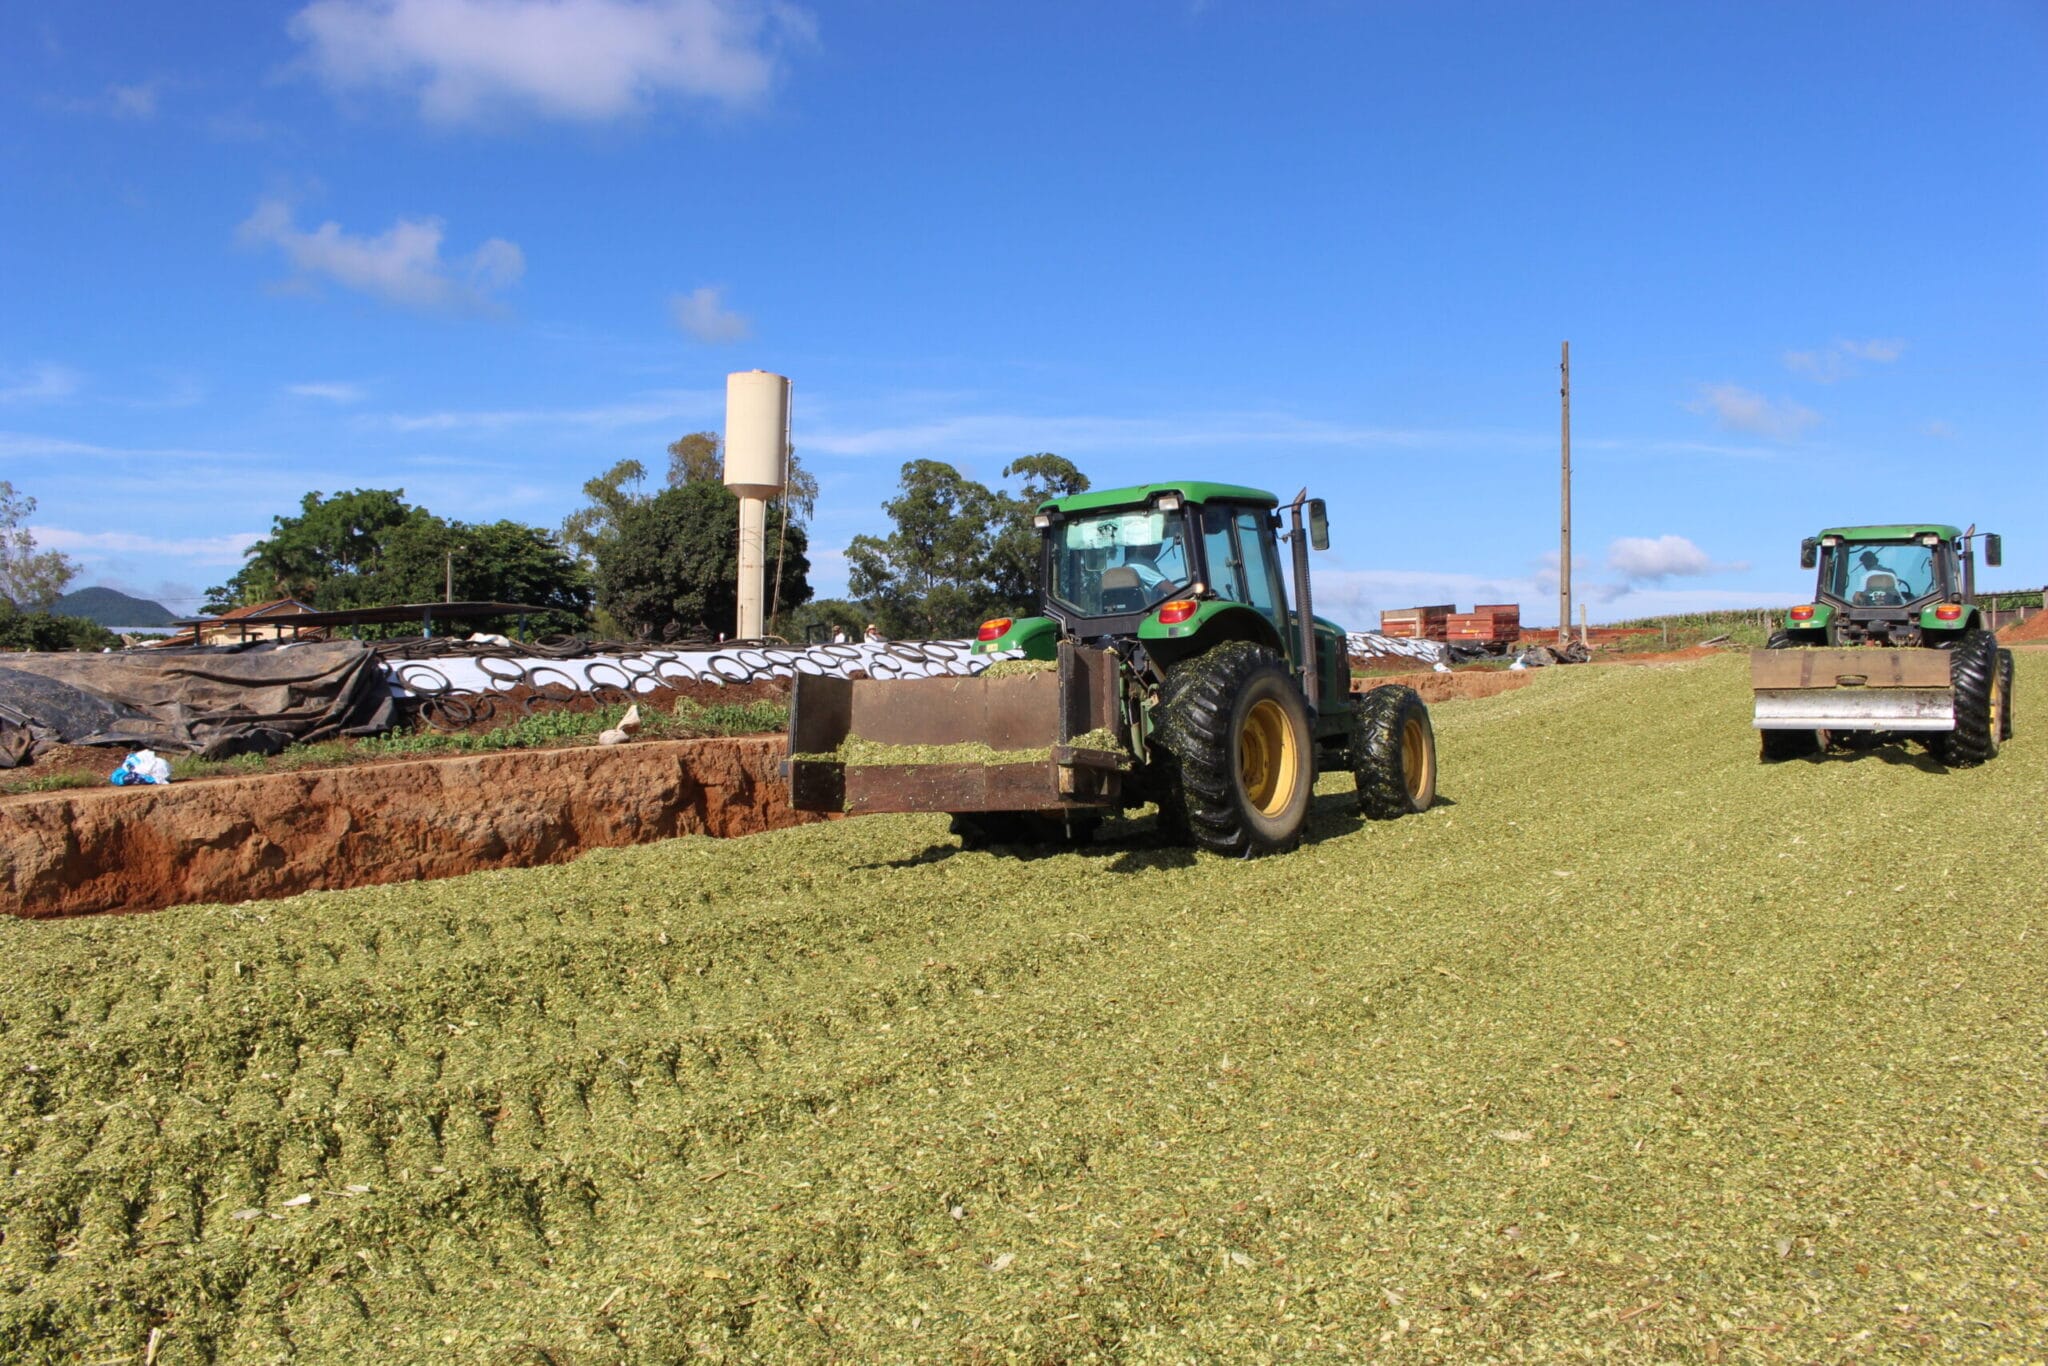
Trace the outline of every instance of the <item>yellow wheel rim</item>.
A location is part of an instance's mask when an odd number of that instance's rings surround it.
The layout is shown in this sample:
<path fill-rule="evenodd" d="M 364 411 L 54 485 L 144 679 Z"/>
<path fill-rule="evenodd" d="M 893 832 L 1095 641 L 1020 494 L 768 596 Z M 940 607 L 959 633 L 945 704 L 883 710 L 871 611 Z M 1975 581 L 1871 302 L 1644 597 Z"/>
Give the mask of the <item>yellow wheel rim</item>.
<path fill-rule="evenodd" d="M 1273 817 L 1284 811 L 1294 796 L 1297 780 L 1298 761 L 1297 738 L 1284 708 L 1272 699 L 1262 699 L 1253 704 L 1245 719 L 1238 745 L 1238 758 L 1243 787 L 1250 804 L 1264 816 Z"/>
<path fill-rule="evenodd" d="M 1404 781 L 1408 795 L 1412 803 L 1420 804 L 1433 787 L 1434 775 L 1434 758 L 1430 735 L 1419 718 L 1411 717 L 1404 722 L 1402 741 L 1402 760 Z"/>
<path fill-rule="evenodd" d="M 1989 704 L 1989 747 L 1994 754 L 2000 745 L 2000 726 L 2001 716 L 2005 703 L 2002 670 L 1994 653 L 1991 677 L 1991 684 Z"/>

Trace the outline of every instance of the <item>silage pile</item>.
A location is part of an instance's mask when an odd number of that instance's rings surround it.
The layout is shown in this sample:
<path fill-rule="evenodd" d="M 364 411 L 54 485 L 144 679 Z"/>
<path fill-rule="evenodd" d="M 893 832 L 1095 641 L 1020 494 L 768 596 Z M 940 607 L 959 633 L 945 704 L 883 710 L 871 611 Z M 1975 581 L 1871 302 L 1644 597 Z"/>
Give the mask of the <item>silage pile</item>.
<path fill-rule="evenodd" d="M 1941 775 L 1898 750 L 1760 767 L 1741 659 L 1554 673 L 1504 697 L 1436 708 L 1446 806 L 1393 824 L 1360 822 L 1344 775 L 1322 780 L 1311 840 L 1292 856 L 1242 863 L 1186 854 L 1118 825 L 1083 852 L 963 853 L 938 817 L 869 817 L 731 842 L 680 840 L 520 873 L 93 922 L 0 925 L 1 1358 L 29 1361 L 312 1358 L 476 1361 L 1245 1359 L 1350 1354 L 1404 1360 L 2038 1359 L 2048 1347 L 2041 1089 L 2048 945 L 2037 863 L 2048 689 L 2022 659 L 2018 739 L 1987 767 Z"/>

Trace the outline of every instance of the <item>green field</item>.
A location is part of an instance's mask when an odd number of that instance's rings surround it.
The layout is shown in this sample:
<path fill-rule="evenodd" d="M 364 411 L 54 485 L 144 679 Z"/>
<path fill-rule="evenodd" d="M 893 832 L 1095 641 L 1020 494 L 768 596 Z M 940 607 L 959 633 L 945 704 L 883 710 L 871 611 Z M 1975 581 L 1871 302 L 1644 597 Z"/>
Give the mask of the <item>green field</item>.
<path fill-rule="evenodd" d="M 1988 767 L 1941 774 L 1899 749 L 1760 767 L 1741 662 L 1546 670 L 1522 691 L 1437 708 L 1444 804 L 1425 816 L 1369 827 L 1352 815 L 1349 778 L 1325 779 L 1312 840 L 1289 857 L 1234 863 L 1156 846 L 1129 829 L 1083 854 L 962 853 L 939 817 L 875 817 L 728 842 L 684 839 L 525 872 L 125 918 L 0 925 L 1 1359 L 24 1361 L 281 1360 L 588 1362 L 724 1359 L 1009 1361 L 1285 1359 L 1670 1361 L 2039 1360 L 2048 1355 L 2048 919 L 2042 844 L 2048 789 L 2048 653 L 2021 656 L 2017 739 Z"/>

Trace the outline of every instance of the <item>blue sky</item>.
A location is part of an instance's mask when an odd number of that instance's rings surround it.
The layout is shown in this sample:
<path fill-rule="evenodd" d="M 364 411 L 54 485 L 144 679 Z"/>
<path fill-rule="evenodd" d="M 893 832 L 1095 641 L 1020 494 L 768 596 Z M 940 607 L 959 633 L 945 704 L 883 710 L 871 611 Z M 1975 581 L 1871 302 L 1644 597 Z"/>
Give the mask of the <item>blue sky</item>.
<path fill-rule="evenodd" d="M 445 517 L 560 523 L 584 480 L 629 455 L 659 471 L 667 441 L 721 423 L 724 374 L 759 366 L 794 378 L 796 447 L 823 484 L 812 553 L 821 592 L 843 589 L 846 540 L 876 530 L 904 459 L 945 458 L 991 484 L 1014 456 L 1058 451 L 1103 485 L 1166 477 L 1230 478 L 1331 500 L 1334 549 L 1318 561 L 1318 607 L 1353 621 L 1411 602 L 1523 601 L 1526 621 L 1555 620 L 1558 343 L 1573 343 L 1576 579 L 1596 618 L 1803 598 L 1795 542 L 1824 522 L 1931 517 L 2005 532 L 2008 586 L 2048 582 L 2048 10 L 2037 4 L 1048 3 L 1006 6 L 900 0 L 844 5 L 718 0 L 391 0 L 145 6 L 83 2 L 0 12 L 0 475 L 40 500 L 36 533 L 103 581 L 189 609 L 306 490 L 393 486 Z"/>

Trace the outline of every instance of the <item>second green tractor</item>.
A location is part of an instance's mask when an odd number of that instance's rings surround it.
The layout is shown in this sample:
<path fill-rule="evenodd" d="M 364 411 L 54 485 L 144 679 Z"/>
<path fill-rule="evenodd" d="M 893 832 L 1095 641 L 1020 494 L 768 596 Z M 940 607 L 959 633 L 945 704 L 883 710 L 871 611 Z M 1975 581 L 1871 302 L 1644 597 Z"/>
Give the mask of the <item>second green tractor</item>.
<path fill-rule="evenodd" d="M 1344 629 L 1313 614 L 1309 551 L 1328 546 L 1323 502 L 1299 496 L 1284 508 L 1273 493 L 1236 485 L 1182 481 L 1083 493 L 1046 502 L 1038 511 L 1042 615 L 984 622 L 974 650 L 1010 661 L 972 677 L 879 681 L 800 676 L 791 708 L 791 800 L 802 810 L 950 812 L 965 843 L 997 843 L 1086 838 L 1105 815 L 1151 803 L 1166 830 L 1205 850 L 1240 857 L 1294 848 L 1306 827 L 1318 772 L 1351 771 L 1362 815 L 1384 820 L 1428 809 L 1435 800 L 1438 758 L 1428 709 L 1414 689 L 1389 685 L 1354 694 Z"/>

